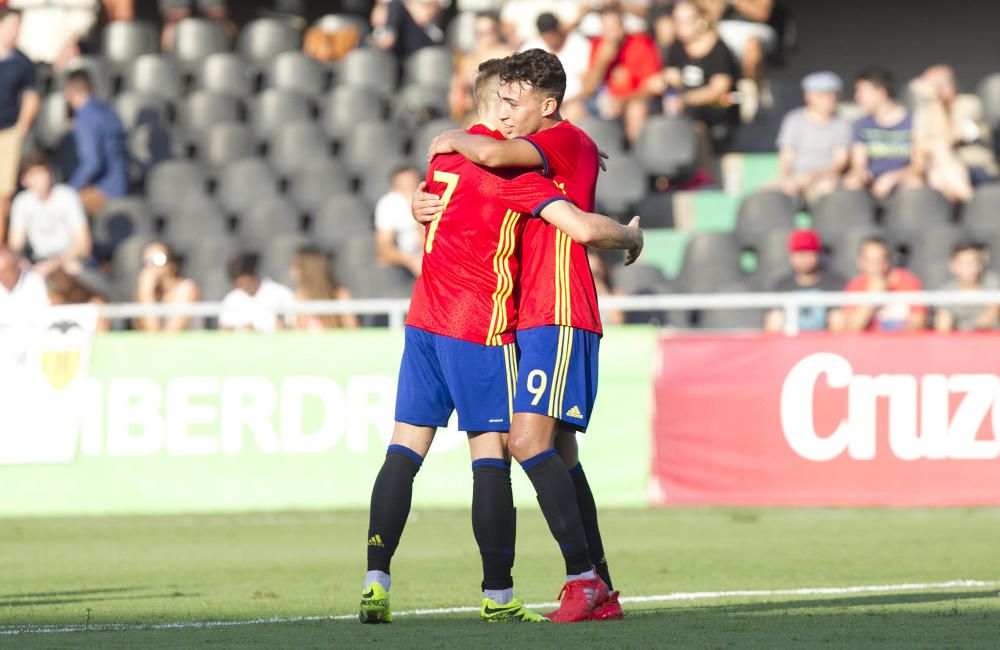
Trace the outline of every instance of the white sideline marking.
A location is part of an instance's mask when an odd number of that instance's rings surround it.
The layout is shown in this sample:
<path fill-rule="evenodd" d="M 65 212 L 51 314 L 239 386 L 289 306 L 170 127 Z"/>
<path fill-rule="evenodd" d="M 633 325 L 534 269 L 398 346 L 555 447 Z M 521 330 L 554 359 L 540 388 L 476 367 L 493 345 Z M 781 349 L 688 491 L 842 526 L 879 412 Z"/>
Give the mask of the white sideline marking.
<path fill-rule="evenodd" d="M 771 590 L 747 590 L 704 592 L 679 592 L 660 595 L 621 597 L 621 603 L 643 603 L 705 600 L 725 598 L 747 598 L 781 596 L 838 595 L 908 591 L 919 591 L 933 589 L 956 589 L 978 587 L 1000 587 L 1000 581 L 955 580 L 938 583 L 907 583 L 891 585 L 874 585 L 839 587 L 819 587 Z M 0 635 L 50 634 L 84 632 L 165 630 L 176 629 L 207 629 L 254 625 L 306 622 L 357 620 L 357 614 L 328 616 L 275 617 L 236 621 L 196 621 L 154 624 L 96 624 L 88 625 L 0 626 Z M 422 609 L 393 612 L 393 616 L 421 616 L 479 612 L 479 607 L 461 607 Z M 557 602 L 527 604 L 532 610 L 558 606 Z"/>

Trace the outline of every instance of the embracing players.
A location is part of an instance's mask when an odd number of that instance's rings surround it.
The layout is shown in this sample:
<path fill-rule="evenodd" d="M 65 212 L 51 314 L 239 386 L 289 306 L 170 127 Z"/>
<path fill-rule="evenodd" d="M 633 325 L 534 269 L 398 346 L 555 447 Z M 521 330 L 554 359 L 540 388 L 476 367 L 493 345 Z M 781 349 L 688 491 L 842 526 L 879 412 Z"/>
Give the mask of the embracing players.
<path fill-rule="evenodd" d="M 422 273 L 416 284 L 408 316 L 398 388 L 394 434 L 373 489 L 368 538 L 368 564 L 360 610 L 362 623 L 390 622 L 390 563 L 403 531 L 412 499 L 412 483 L 438 427 L 446 426 L 453 409 L 459 413 L 459 428 L 468 432 L 473 463 L 473 529 L 483 560 L 483 619 L 494 621 L 544 621 L 513 597 L 514 512 L 505 437 L 515 408 L 514 386 L 518 378 L 514 331 L 518 316 L 513 299 L 520 272 L 516 252 L 520 235 L 535 221 L 529 215 L 542 216 L 579 240 L 598 247 L 625 249 L 633 261 L 641 249 L 642 237 L 635 222 L 627 228 L 608 218 L 579 210 L 553 181 L 535 173 L 489 170 L 454 154 L 436 157 L 428 172 L 429 190 L 441 196 L 440 208 L 427 228 Z M 483 63 L 474 89 L 483 122 L 469 131 L 495 141 L 504 139 L 493 126 L 500 110 L 498 92 L 501 61 Z"/>

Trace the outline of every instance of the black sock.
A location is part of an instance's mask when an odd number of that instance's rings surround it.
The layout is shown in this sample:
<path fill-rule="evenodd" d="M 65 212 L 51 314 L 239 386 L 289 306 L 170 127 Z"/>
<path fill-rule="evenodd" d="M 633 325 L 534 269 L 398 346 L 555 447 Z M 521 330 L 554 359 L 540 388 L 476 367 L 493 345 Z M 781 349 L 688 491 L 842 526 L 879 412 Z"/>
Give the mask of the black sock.
<path fill-rule="evenodd" d="M 399 543 L 410 509 L 412 494 L 412 484 L 423 458 L 414 451 L 402 445 L 390 445 L 387 451 L 386 458 L 373 487 L 370 510 L 370 521 L 368 533 L 368 571 L 378 570 L 388 574 L 391 560 Z"/>
<path fill-rule="evenodd" d="M 553 535 L 558 542 L 566 564 L 566 574 L 571 575 L 583 573 L 591 569 L 591 561 L 587 545 L 587 540 L 576 499 L 575 487 L 567 469 L 553 448 L 524 461 L 521 465 L 535 488 L 539 504 Z"/>
<path fill-rule="evenodd" d="M 513 588 L 512 568 L 514 561 L 515 531 L 515 514 L 510 477 L 510 465 L 501 459 L 482 459 L 472 462 L 473 476 L 472 524 L 475 538 L 481 553 L 483 569 L 482 590 L 500 590 Z"/>
<path fill-rule="evenodd" d="M 589 483 L 581 465 L 579 463 L 569 471 L 576 489 L 576 497 L 588 545 L 591 561 L 595 567 L 597 573 L 608 586 L 609 590 L 613 589 L 598 522 L 596 504 Z"/>

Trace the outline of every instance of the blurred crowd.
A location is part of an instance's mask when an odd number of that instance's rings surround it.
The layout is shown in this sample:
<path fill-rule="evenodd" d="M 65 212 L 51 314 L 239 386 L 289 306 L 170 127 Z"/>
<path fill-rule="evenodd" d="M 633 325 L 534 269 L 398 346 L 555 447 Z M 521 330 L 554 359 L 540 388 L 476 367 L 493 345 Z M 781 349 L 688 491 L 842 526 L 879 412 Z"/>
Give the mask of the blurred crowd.
<path fill-rule="evenodd" d="M 345 11 L 305 26 L 300 48 L 313 60 L 334 66 L 357 47 L 391 52 L 401 69 L 422 49 L 450 46 L 453 64 L 442 99 L 447 115 L 430 115 L 467 125 L 473 118 L 472 84 L 479 62 L 536 47 L 557 54 L 567 71 L 567 89 L 562 115 L 573 121 L 597 120 L 621 125 L 627 151 L 637 146 L 652 116 L 687 120 L 697 137 L 695 164 L 667 182 L 668 191 L 718 187 L 719 158 L 737 133 L 775 103 L 769 72 L 788 54 L 789 12 L 776 0 L 506 0 L 383 0 L 339 3 Z M 0 306 L 109 301 L 99 279 L 110 274 L 111 252 L 91 232 L 108 205 L 141 189 L 148 166 L 137 172 L 127 119 L 99 90 L 93 72 L 75 62 L 102 50 L 101 35 L 110 22 L 135 20 L 135 0 L 0 0 Z M 888 70 L 872 66 L 846 82 L 831 71 L 817 71 L 801 79 L 802 106 L 783 113 L 774 147 L 779 155 L 779 175 L 763 187 L 787 195 L 806 211 L 834 191 L 866 192 L 879 203 L 904 190 L 930 188 L 956 206 L 970 202 L 977 188 L 1000 177 L 991 130 L 980 98 L 958 92 L 954 70 L 938 64 L 900 88 Z M 207 326 L 264 331 L 359 326 L 356 316 L 278 316 L 296 301 L 350 299 L 351 291 L 337 279 L 332 252 L 316 245 L 299 245 L 283 274 L 290 286 L 277 282 L 262 270 L 261 251 L 240 250 L 216 261 L 230 282 L 217 323 L 188 317 L 138 318 L 129 327 L 147 331 L 176 331 Z M 787 243 L 790 272 L 763 288 L 778 291 L 909 291 L 924 286 L 914 272 L 895 266 L 895 243 L 873 236 L 859 242 L 856 277 L 849 280 L 828 267 L 819 233 L 804 228 L 791 233 Z M 372 260 L 412 279 L 420 274 L 422 235 L 408 209 L 422 172 L 410 159 L 383 170 L 385 191 L 372 203 Z M 998 325 L 997 307 L 938 309 L 887 306 L 881 308 L 803 309 L 798 320 L 803 330 L 995 329 Z M 183 255 L 176 252 L 168 236 L 145 243 L 129 297 L 140 304 L 186 304 L 205 299 L 207 291 L 198 278 L 185 277 Z M 230 43 L 239 34 L 226 0 L 159 0 L 158 49 L 169 54 L 177 47 L 178 27 L 193 16 L 213 23 Z M 72 165 L 54 164 L 52 147 L 40 147 L 31 132 L 42 107 L 39 73 L 58 77 L 66 114 L 72 116 Z M 945 285 L 928 287 L 970 290 L 999 288 L 997 275 L 987 269 L 987 248 L 976 241 L 954 241 Z M 606 259 L 594 254 L 592 264 L 601 293 L 621 293 Z M 276 1 L 274 14 L 304 22 L 304 2 Z M 764 314 L 764 329 L 779 332 L 784 326 L 782 311 Z M 612 323 L 625 321 L 623 314 L 607 314 Z"/>

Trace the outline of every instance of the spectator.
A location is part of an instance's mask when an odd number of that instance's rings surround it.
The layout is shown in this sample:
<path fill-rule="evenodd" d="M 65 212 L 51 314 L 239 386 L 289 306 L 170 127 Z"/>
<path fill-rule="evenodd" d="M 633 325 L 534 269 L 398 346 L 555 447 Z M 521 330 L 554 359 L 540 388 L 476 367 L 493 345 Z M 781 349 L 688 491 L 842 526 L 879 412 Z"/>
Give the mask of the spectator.
<path fill-rule="evenodd" d="M 420 276 L 423 246 L 423 228 L 414 222 L 410 208 L 411 200 L 420 182 L 420 177 L 416 169 L 410 166 L 403 166 L 393 171 L 391 178 L 391 190 L 377 201 L 375 212 L 375 240 L 377 257 L 380 263 L 387 266 L 400 266 L 406 269 L 415 277 Z"/>
<path fill-rule="evenodd" d="M 891 267 L 890 250 L 886 241 L 878 237 L 872 237 L 862 242 L 857 262 L 861 273 L 847 284 L 844 291 L 877 293 L 892 292 L 921 291 L 922 287 L 920 280 L 907 269 Z M 847 331 L 884 331 L 919 330 L 925 328 L 927 313 L 926 307 L 900 304 L 851 306 L 845 309 L 844 324 Z"/>
<path fill-rule="evenodd" d="M 860 74 L 855 86 L 855 100 L 867 115 L 853 126 L 851 168 L 844 180 L 845 188 L 855 190 L 868 188 L 875 197 L 885 199 L 898 187 L 913 188 L 922 186 L 922 173 L 913 143 L 913 120 L 909 111 L 894 100 L 893 80 L 890 71 L 880 68 L 869 68 Z"/>
<path fill-rule="evenodd" d="M 709 17 L 690 0 L 681 0 L 674 6 L 673 20 L 677 39 L 669 50 L 664 70 L 648 80 L 646 87 L 653 95 L 664 96 L 664 111 L 670 115 L 688 114 L 695 121 L 701 144 L 699 151 L 699 167 L 706 174 L 711 161 L 713 141 L 721 142 L 727 140 L 739 121 L 739 109 L 733 98 L 735 83 L 739 76 L 739 68 L 732 54 L 719 38 Z"/>
<path fill-rule="evenodd" d="M 949 268 L 954 278 L 941 288 L 950 291 L 976 291 L 1000 289 L 1000 276 L 991 271 L 984 271 L 982 246 L 969 242 L 963 242 L 954 246 Z M 955 305 L 938 308 L 935 313 L 934 324 L 935 330 L 939 332 L 985 330 L 996 329 L 1000 323 L 1000 305 L 994 304 L 989 306 L 977 305 Z"/>
<path fill-rule="evenodd" d="M 805 106 L 789 112 L 783 119 L 777 142 L 780 154 L 781 185 L 784 192 L 793 198 L 803 197 L 810 202 L 836 189 L 848 162 L 851 139 L 851 128 L 847 121 L 837 115 L 839 94 L 842 89 L 841 79 L 833 72 L 818 72 L 806 76 L 802 82 Z"/>
<path fill-rule="evenodd" d="M 498 15 L 488 12 L 483 12 L 476 15 L 475 24 L 475 47 L 470 53 L 458 55 L 452 81 L 449 100 L 453 117 L 460 120 L 474 111 L 475 107 L 472 95 L 473 84 L 480 64 L 487 60 L 508 57 L 514 50 L 506 44 L 501 35 Z"/>
<path fill-rule="evenodd" d="M 92 87 L 88 72 L 78 69 L 69 74 L 64 94 L 74 114 L 73 134 L 79 163 L 68 182 L 80 193 L 86 213 L 90 216 L 98 214 L 110 199 L 126 196 L 128 189 L 128 158 L 125 132 L 121 121 L 112 108 L 92 97 Z"/>
<path fill-rule="evenodd" d="M 164 242 L 152 242 L 145 247 L 142 253 L 142 266 L 137 278 L 135 299 L 137 303 L 147 305 L 170 304 L 192 304 L 200 301 L 200 287 L 195 281 L 181 275 L 178 262 L 173 252 Z M 147 316 L 135 320 L 134 325 L 136 329 L 149 332 L 154 331 L 177 332 L 189 329 L 201 329 L 201 320 L 179 315 L 163 317 Z"/>
<path fill-rule="evenodd" d="M 118 21 L 129 22 L 135 20 L 135 0 L 102 0 L 106 16 L 110 22 L 114 22 Z"/>
<path fill-rule="evenodd" d="M 293 327 L 294 317 L 286 310 L 294 305 L 295 297 L 290 289 L 268 278 L 261 278 L 258 272 L 258 254 L 245 252 L 238 254 L 229 260 L 227 270 L 234 287 L 223 299 L 219 319 L 220 328 L 226 330 L 254 331 L 267 333 Z"/>
<path fill-rule="evenodd" d="M 847 282 L 843 278 L 833 271 L 826 268 L 822 259 L 822 243 L 818 234 L 810 229 L 801 229 L 792 232 L 788 239 L 789 260 L 792 271 L 774 283 L 770 290 L 781 293 L 831 291 L 841 291 Z M 819 331 L 827 329 L 843 329 L 841 312 L 821 306 L 799 308 L 798 316 L 798 330 L 803 331 Z M 772 333 L 782 333 L 785 327 L 784 310 L 774 309 L 765 314 L 765 330 Z"/>
<path fill-rule="evenodd" d="M 62 69 L 67 63 L 81 54 L 81 42 L 87 39 L 98 25 L 101 6 L 100 0 L 46 0 L 42 2 L 35 0 L 10 0 L 8 4 L 12 8 L 21 10 L 23 14 L 23 27 L 20 35 L 19 46 L 32 61 L 49 64 L 58 70 Z"/>
<path fill-rule="evenodd" d="M 78 276 L 72 275 L 61 268 L 55 268 L 46 279 L 49 302 L 53 305 L 103 305 L 108 303 L 107 298 L 82 281 Z M 110 330 L 110 322 L 105 318 L 98 318 L 96 329 L 99 333 Z"/>
<path fill-rule="evenodd" d="M 375 7 L 372 14 L 373 31 L 372 36 L 374 44 L 381 49 L 391 51 L 402 61 L 419 49 L 444 43 L 445 35 L 439 21 L 442 7 L 439 0 L 382 0 Z"/>
<path fill-rule="evenodd" d="M 655 43 L 649 35 L 644 33 L 626 34 L 621 7 L 613 3 L 604 6 L 600 12 L 602 31 L 601 35 L 593 39 L 588 69 L 583 78 L 581 95 L 590 102 L 591 112 L 603 119 L 623 119 L 627 139 L 632 143 L 636 140 L 649 112 L 648 98 L 642 89 L 645 81 L 661 70 L 661 60 Z"/>
<path fill-rule="evenodd" d="M 611 278 L 608 266 L 608 261 L 600 251 L 592 249 L 588 251 L 588 260 L 594 280 L 597 296 L 621 295 L 622 292 L 612 288 Z M 613 310 L 601 309 L 602 322 L 609 324 L 624 324 L 626 320 L 625 313 L 619 310 Z"/>
<path fill-rule="evenodd" d="M 577 120 L 585 114 L 581 99 L 584 77 L 588 71 L 591 52 L 591 44 L 587 39 L 576 31 L 568 29 L 561 25 L 557 17 L 551 13 L 542 13 L 537 20 L 538 36 L 530 39 L 522 45 L 521 51 L 538 48 L 556 55 L 562 64 L 566 73 L 567 83 L 563 102 L 561 106 L 561 113 L 566 119 Z"/>
<path fill-rule="evenodd" d="M 508 41 L 519 48 L 527 41 L 535 37 L 537 26 L 537 20 L 541 14 L 548 13 L 554 15 L 566 29 L 572 31 L 591 8 L 578 0 L 505 0 L 502 4 L 501 12 L 502 30 Z"/>
<path fill-rule="evenodd" d="M 648 16 L 648 26 L 649 32 L 656 42 L 662 61 L 666 61 L 670 48 L 676 40 L 676 32 L 673 21 L 674 0 L 656 0 L 649 9 Z"/>
<path fill-rule="evenodd" d="M 0 243 L 6 241 L 8 220 L 12 199 L 17 188 L 18 172 L 24 138 L 30 130 L 40 108 L 40 97 L 36 87 L 35 71 L 32 63 L 20 50 L 16 49 L 21 22 L 20 12 L 0 6 Z"/>
<path fill-rule="evenodd" d="M 742 74 L 746 83 L 740 84 L 741 102 L 744 106 L 744 121 L 750 121 L 755 114 L 759 101 L 759 86 L 766 56 L 776 51 L 778 46 L 778 38 L 776 30 L 768 23 L 774 10 L 774 0 L 700 0 L 710 17 L 714 20 L 721 39 L 742 64 Z"/>
<path fill-rule="evenodd" d="M 992 147 L 992 135 L 985 119 L 982 101 L 975 95 L 957 93 L 954 72 L 949 66 L 939 65 L 927 69 L 910 87 L 917 104 L 914 120 L 915 139 L 925 163 L 928 185 L 954 202 L 967 202 L 972 198 L 973 185 L 995 180 L 1000 172 Z"/>
<path fill-rule="evenodd" d="M 17 254 L 24 254 L 26 246 L 30 245 L 32 258 L 37 262 L 35 270 L 44 275 L 61 266 L 74 273 L 82 269 L 82 263 L 92 254 L 92 242 L 86 216 L 78 194 L 72 187 L 62 184 L 55 185 L 52 170 L 43 154 L 37 152 L 28 155 L 23 166 L 21 181 L 25 188 L 14 200 L 11 213 L 10 246 Z"/>
<path fill-rule="evenodd" d="M 24 268 L 18 255 L 0 242 L 0 331 L 4 327 L 3 318 L 9 315 L 18 314 L 48 306 L 49 302 L 45 281 L 39 274 Z"/>
<path fill-rule="evenodd" d="M 306 246 L 298 250 L 293 260 L 290 274 L 295 284 L 295 299 L 299 301 L 330 300 L 352 300 L 352 295 L 349 290 L 334 279 L 328 254 L 314 246 Z M 301 314 L 296 317 L 295 328 L 301 330 L 315 331 L 333 328 L 357 328 L 360 324 L 355 314 L 333 314 L 322 316 L 310 314 Z"/>
<path fill-rule="evenodd" d="M 177 23 L 183 20 L 192 17 L 195 0 L 159 0 L 159 7 L 164 25 L 161 37 L 161 47 L 164 52 L 168 52 L 172 50 Z M 201 15 L 220 24 L 231 37 L 236 37 L 237 29 L 230 17 L 226 0 L 197 0 L 197 5 Z"/>

